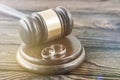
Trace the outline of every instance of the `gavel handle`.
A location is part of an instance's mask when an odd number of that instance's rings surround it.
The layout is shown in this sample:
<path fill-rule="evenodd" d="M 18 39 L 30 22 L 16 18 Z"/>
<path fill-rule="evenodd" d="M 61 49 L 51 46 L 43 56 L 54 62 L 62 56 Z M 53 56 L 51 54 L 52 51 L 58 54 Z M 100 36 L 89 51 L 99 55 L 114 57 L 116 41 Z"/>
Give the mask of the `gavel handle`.
<path fill-rule="evenodd" d="M 15 17 L 20 19 L 21 18 L 25 16 L 27 15 L 23 13 L 19 11 L 18 11 L 15 9 L 2 4 L 0 4 L 0 11 L 4 13 Z"/>

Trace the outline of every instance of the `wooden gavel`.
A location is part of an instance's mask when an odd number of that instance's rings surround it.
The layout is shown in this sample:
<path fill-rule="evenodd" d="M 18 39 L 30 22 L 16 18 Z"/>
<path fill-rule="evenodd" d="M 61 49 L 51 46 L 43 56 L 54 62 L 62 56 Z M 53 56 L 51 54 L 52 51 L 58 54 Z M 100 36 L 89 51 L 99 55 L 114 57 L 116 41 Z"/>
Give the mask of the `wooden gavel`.
<path fill-rule="evenodd" d="M 56 74 L 65 73 L 70 71 L 79 66 L 83 61 L 85 57 L 85 51 L 79 40 L 75 37 L 71 35 L 68 35 L 71 33 L 73 26 L 73 22 L 72 17 L 69 11 L 66 9 L 62 7 L 57 7 L 53 9 L 49 9 L 44 11 L 38 12 L 34 12 L 31 17 L 14 9 L 4 5 L 0 4 L 0 11 L 1 11 L 8 14 L 18 18 L 20 19 L 21 28 L 20 26 L 19 31 L 20 36 L 24 43 L 23 45 L 22 43 L 17 52 L 16 58 L 17 56 L 17 61 L 23 68 L 36 73 L 43 74 Z M 64 37 L 65 36 L 67 37 Z M 59 39 L 60 38 L 62 39 Z"/>
<path fill-rule="evenodd" d="M 65 36 L 71 33 L 73 26 L 73 22 L 72 17 L 69 11 L 66 9 L 62 7 L 58 7 L 54 9 L 50 9 L 43 11 L 39 12 L 35 12 L 31 15 L 33 16 L 29 16 L 25 14 L 14 9 L 4 5 L 0 4 L 0 11 L 1 11 L 7 14 L 11 15 L 20 19 L 20 22 L 21 26 L 19 30 L 19 33 L 21 38 L 26 45 L 30 46 L 39 45 L 37 44 L 43 43 L 57 39 Z"/>

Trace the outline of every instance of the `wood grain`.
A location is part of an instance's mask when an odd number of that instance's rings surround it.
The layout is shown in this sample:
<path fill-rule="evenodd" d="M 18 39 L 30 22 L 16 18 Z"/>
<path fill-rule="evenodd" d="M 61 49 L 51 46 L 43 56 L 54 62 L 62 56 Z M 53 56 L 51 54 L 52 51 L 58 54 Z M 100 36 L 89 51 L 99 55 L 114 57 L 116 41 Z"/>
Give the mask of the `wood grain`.
<path fill-rule="evenodd" d="M 17 64 L 16 59 L 16 55 L 17 49 L 18 49 L 21 42 L 21 40 L 18 33 L 18 29 L 20 26 L 18 21 L 16 18 L 0 13 L 0 80 L 64 80 L 62 79 L 69 80 L 79 79 L 82 80 L 104 80 L 102 79 L 109 80 L 120 80 L 120 36 L 119 38 L 120 32 L 120 14 L 119 16 L 120 10 L 120 1 L 118 0 L 66 0 L 62 1 L 64 0 L 59 1 L 55 0 L 4 0 L 0 0 L 0 3 L 7 4 L 5 5 L 11 6 L 27 14 L 31 14 L 33 12 L 44 10 L 50 8 L 48 7 L 64 6 L 69 9 L 72 13 L 75 25 L 73 30 L 72 35 L 76 36 L 82 43 L 82 45 L 84 45 L 86 52 L 86 58 L 83 64 L 78 67 L 78 68 L 67 74 L 61 75 L 40 75 L 31 73 L 26 71 Z"/>

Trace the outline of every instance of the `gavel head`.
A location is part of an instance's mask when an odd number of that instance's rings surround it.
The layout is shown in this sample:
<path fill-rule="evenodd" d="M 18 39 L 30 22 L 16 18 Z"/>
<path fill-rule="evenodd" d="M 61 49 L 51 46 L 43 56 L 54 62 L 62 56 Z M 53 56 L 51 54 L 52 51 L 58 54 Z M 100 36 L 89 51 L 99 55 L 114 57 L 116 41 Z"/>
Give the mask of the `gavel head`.
<path fill-rule="evenodd" d="M 73 22 L 72 17 L 69 11 L 66 9 L 62 7 L 58 7 L 54 9 L 49 9 L 44 11 L 38 12 L 33 13 L 32 16 L 33 17 L 26 16 L 24 17 L 20 20 L 21 26 L 19 30 L 20 36 L 24 43 L 29 46 L 39 45 L 40 43 L 44 43 L 49 41 L 61 38 L 71 33 L 73 26 Z"/>

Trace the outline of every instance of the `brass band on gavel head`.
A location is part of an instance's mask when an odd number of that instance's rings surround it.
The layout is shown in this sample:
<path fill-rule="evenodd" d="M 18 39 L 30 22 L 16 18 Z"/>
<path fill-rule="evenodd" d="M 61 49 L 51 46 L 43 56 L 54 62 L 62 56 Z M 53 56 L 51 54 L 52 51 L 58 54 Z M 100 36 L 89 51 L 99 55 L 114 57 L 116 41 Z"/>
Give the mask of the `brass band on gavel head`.
<path fill-rule="evenodd" d="M 72 17 L 69 11 L 66 9 L 62 7 L 58 7 L 54 9 L 49 9 L 44 11 L 38 12 L 33 13 L 32 16 L 33 17 L 26 16 L 20 20 L 20 22 L 22 26 L 20 28 L 20 35 L 23 41 L 26 45 L 32 46 L 36 45 L 40 43 L 44 43 L 50 41 L 63 37 L 71 33 L 73 26 L 73 22 Z"/>

